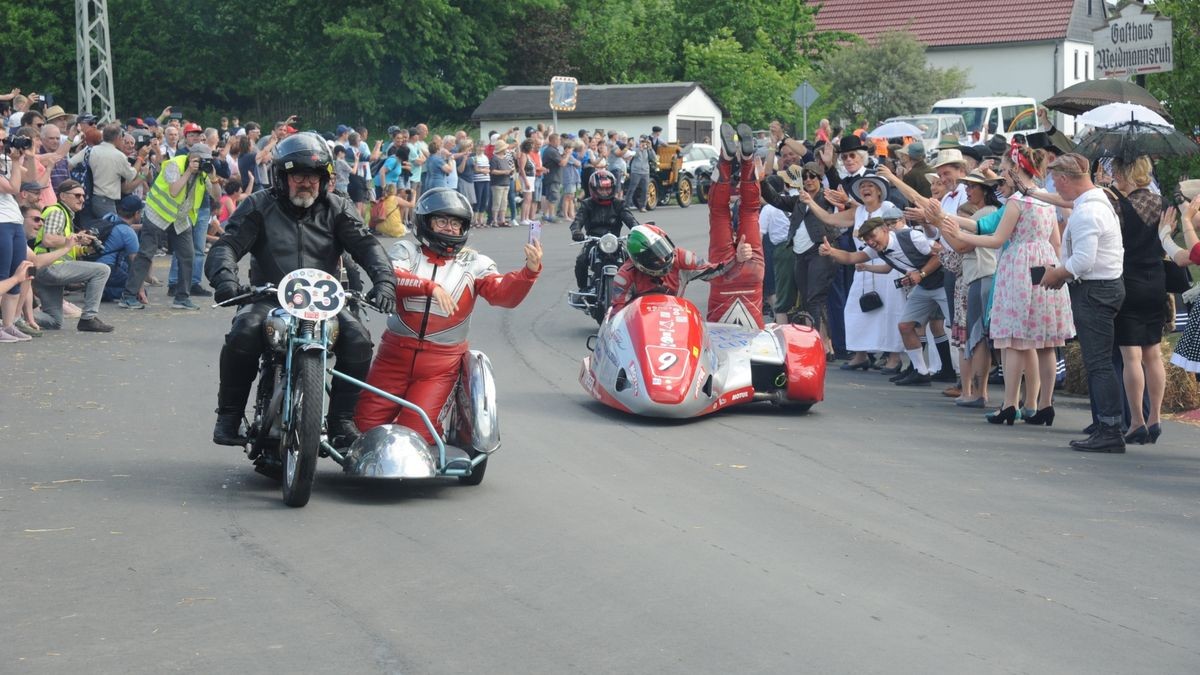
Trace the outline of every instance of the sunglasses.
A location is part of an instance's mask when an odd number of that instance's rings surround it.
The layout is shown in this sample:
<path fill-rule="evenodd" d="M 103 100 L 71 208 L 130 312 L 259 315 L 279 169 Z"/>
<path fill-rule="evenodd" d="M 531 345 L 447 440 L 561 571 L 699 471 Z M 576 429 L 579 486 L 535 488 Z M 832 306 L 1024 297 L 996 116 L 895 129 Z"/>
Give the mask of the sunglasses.
<path fill-rule="evenodd" d="M 44 222 L 44 218 L 40 216 L 33 216 L 31 219 L 33 222 L 38 223 Z"/>
<path fill-rule="evenodd" d="M 78 193 L 73 192 L 69 193 L 64 193 L 68 196 L 76 197 L 81 199 L 85 197 L 85 193 Z"/>
<path fill-rule="evenodd" d="M 820 176 L 816 174 L 810 173 L 803 173 L 803 180 L 819 180 Z"/>

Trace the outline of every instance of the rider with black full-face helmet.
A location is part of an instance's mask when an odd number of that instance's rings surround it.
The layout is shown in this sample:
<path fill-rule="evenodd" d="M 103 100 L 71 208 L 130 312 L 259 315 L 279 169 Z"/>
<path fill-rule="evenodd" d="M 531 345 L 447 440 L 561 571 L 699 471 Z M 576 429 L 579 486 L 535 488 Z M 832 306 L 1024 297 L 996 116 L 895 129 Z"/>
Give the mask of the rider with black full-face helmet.
<path fill-rule="evenodd" d="M 332 173 L 332 159 L 326 142 L 314 133 L 301 133 L 287 137 L 276 145 L 271 168 L 271 189 L 254 193 L 240 204 L 226 224 L 225 234 L 213 245 L 204 268 L 219 303 L 246 291 L 239 283 L 238 260 L 250 253 L 250 281 L 252 285 L 279 284 L 284 276 L 300 268 L 316 268 L 338 277 L 341 254 L 347 251 L 374 283 L 367 299 L 386 313 L 395 307 L 395 278 L 385 249 L 366 228 L 352 202 L 328 189 Z M 245 445 L 240 426 L 264 346 L 262 323 L 270 311 L 279 305 L 273 297 L 243 307 L 235 316 L 221 352 L 217 415 L 213 441 L 223 445 Z M 365 379 L 374 349 L 369 335 L 352 312 L 342 311 L 339 315 L 340 334 L 333 348 L 338 370 L 359 380 Z M 335 445 L 346 445 L 357 433 L 351 418 L 360 392 L 357 386 L 334 378 L 327 419 L 329 434 Z"/>
<path fill-rule="evenodd" d="M 620 237 L 622 225 L 631 230 L 639 224 L 624 201 L 615 197 L 617 187 L 615 177 L 609 171 L 602 169 L 592 174 L 589 179 L 589 196 L 580 204 L 570 228 L 574 241 L 583 241 L 587 236 L 598 237 L 610 232 Z M 589 247 L 585 245 L 576 259 L 575 276 L 580 290 L 584 290 L 587 280 Z"/>

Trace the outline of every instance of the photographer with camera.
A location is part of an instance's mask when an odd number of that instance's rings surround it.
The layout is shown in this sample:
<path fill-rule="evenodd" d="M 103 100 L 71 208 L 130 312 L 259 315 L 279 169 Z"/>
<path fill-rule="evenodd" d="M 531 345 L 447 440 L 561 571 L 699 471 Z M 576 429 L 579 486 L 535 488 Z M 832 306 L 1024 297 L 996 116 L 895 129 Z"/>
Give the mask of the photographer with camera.
<path fill-rule="evenodd" d="M 81 260 L 89 251 L 102 245 L 94 234 L 85 231 L 75 232 L 75 218 L 83 206 L 85 194 L 82 184 L 69 179 L 59 185 L 57 203 L 45 208 L 42 213 L 43 224 L 33 237 L 34 254 L 41 255 L 61 248 L 70 241 L 75 244 L 68 253 L 37 273 L 33 287 L 42 308 L 36 322 L 43 328 L 58 329 L 63 326 L 63 291 L 67 285 L 81 283 L 85 285 L 84 303 L 77 330 L 87 332 L 110 332 L 114 329 L 97 317 L 105 284 L 109 276 L 109 268 L 103 264 Z"/>
<path fill-rule="evenodd" d="M 25 149 L 19 141 L 14 147 L 13 142 L 28 139 L 9 139 L 5 128 L 0 125 L 0 143 L 2 147 L 0 154 L 0 274 L 5 278 L 13 278 L 26 256 L 26 249 L 22 215 L 17 199 L 26 176 L 26 164 L 23 160 Z M 19 309 L 19 284 L 6 291 L 0 299 L 0 325 L 6 333 L 12 329 Z"/>
<path fill-rule="evenodd" d="M 119 306 L 125 309 L 141 309 L 146 306 L 136 298 L 150 270 L 154 253 L 158 248 L 159 237 L 166 235 L 179 259 L 179 280 L 192 279 L 194 249 L 192 228 L 197 225 L 197 218 L 205 194 L 218 201 L 220 193 L 212 151 L 207 144 L 197 143 L 191 147 L 186 155 L 180 155 L 164 163 L 147 196 L 143 225 L 139 237 L 139 251 L 132 266 Z M 174 291 L 173 309 L 192 310 L 200 309 L 190 299 L 190 283 L 178 283 Z"/>
<path fill-rule="evenodd" d="M 856 235 L 868 245 L 862 251 L 848 252 L 831 246 L 827 236 L 819 247 L 819 255 L 831 257 L 838 264 L 851 265 L 881 261 L 904 275 L 893 280 L 898 289 L 908 289 L 903 315 L 898 326 L 905 349 L 913 365 L 913 372 L 895 382 L 899 386 L 929 386 L 933 378 L 925 359 L 915 327 L 928 321 L 934 307 L 939 308 L 945 317 L 949 315 L 945 294 L 942 288 L 943 278 L 940 262 L 933 248 L 933 244 L 921 230 L 906 228 L 892 231 L 882 217 L 870 217 L 860 227 Z M 944 357 L 948 361 L 948 348 Z"/>

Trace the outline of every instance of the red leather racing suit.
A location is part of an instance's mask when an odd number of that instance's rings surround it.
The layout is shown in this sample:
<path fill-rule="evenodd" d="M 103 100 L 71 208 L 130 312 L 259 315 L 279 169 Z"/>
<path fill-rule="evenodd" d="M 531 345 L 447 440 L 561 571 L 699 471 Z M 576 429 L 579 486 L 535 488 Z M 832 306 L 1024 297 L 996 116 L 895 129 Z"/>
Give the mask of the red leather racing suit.
<path fill-rule="evenodd" d="M 755 178 L 753 163 L 743 160 L 740 169 L 738 220 L 737 232 L 733 231 L 730 207 L 732 188 L 728 178 L 732 172 L 731 162 L 721 159 L 719 170 L 721 179 L 712 185 L 709 200 L 709 260 L 729 260 L 731 268 L 711 280 L 708 300 L 707 321 L 738 324 L 748 328 L 764 328 L 762 313 L 765 261 L 759 221 L 760 201 L 760 188 Z M 738 241 L 743 236 L 752 249 L 752 257 L 744 262 L 738 263 L 734 257 Z"/>
<path fill-rule="evenodd" d="M 449 258 L 440 256 L 412 241 L 405 240 L 397 243 L 390 252 L 397 279 L 397 310 L 389 319 L 377 354 L 367 377 L 368 384 L 408 400 L 421 408 L 442 435 L 444 413 L 458 378 L 461 358 L 468 348 L 467 337 L 471 314 L 478 296 L 492 305 L 509 308 L 515 307 L 526 297 L 538 275 L 526 268 L 500 275 L 493 260 L 468 248 Z M 356 407 L 354 421 L 362 432 L 382 424 L 395 423 L 417 431 L 431 444 L 433 439 L 417 414 L 368 391 L 363 391 Z M 458 304 L 454 315 L 447 315 L 431 297 L 435 284 L 443 287 Z"/>
<path fill-rule="evenodd" d="M 703 271 L 715 268 L 717 264 L 708 263 L 689 250 L 677 247 L 673 264 L 669 272 L 661 277 L 649 275 L 636 268 L 630 260 L 626 260 L 613 278 L 611 310 L 614 314 L 636 297 L 653 292 L 664 292 L 678 297 L 680 288 L 680 270 Z"/>

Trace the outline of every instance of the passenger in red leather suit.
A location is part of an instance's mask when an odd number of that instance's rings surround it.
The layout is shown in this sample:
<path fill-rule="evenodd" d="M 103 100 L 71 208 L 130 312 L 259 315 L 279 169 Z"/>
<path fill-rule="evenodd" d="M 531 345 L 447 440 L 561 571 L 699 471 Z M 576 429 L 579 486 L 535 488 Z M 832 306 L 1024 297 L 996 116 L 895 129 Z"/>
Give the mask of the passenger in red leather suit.
<path fill-rule="evenodd" d="M 726 124 L 721 125 L 722 151 L 709 196 L 709 260 L 729 260 L 734 258 L 735 247 L 747 243 L 753 252 L 748 259 L 737 261 L 729 270 L 711 280 L 706 319 L 711 322 L 734 323 L 750 328 L 764 328 L 762 287 L 765 270 L 765 261 L 759 224 L 760 190 L 750 129 L 744 125 L 739 126 L 740 143 L 735 142 L 733 128 Z M 730 204 L 735 187 L 739 196 L 737 229 L 733 228 Z"/>
<path fill-rule="evenodd" d="M 403 239 L 390 250 L 397 279 L 397 312 L 391 315 L 379 349 L 366 380 L 368 384 L 405 399 L 420 407 L 434 424 L 439 435 L 443 434 L 442 416 L 458 378 L 462 356 L 468 349 L 467 335 L 472 311 L 479 296 L 494 306 L 513 308 L 527 296 L 541 269 L 542 249 L 537 241 L 525 245 L 526 265 L 518 270 L 500 275 L 493 260 L 465 247 L 472 214 L 471 206 L 460 192 L 445 187 L 423 192 L 416 206 L 416 234 L 421 244 Z M 382 424 L 395 423 L 417 431 L 430 443 L 434 440 L 417 414 L 365 390 L 358 400 L 354 421 L 362 432 Z"/>

